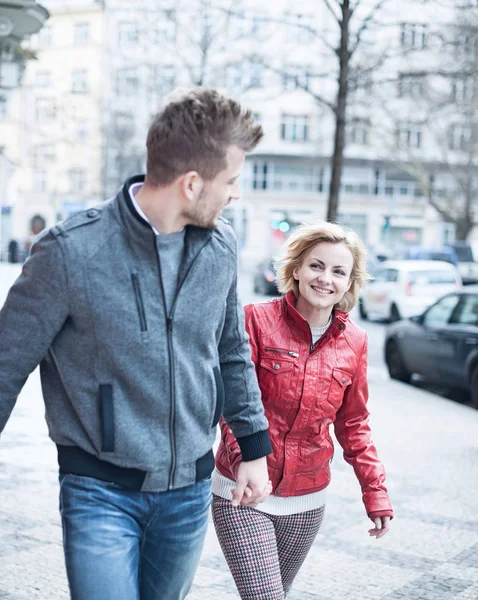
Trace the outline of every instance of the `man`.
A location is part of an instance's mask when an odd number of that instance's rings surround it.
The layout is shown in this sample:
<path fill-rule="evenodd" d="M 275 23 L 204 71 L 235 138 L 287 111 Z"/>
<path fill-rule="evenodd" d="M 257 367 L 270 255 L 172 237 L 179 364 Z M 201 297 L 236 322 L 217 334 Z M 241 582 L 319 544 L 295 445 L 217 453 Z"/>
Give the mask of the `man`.
<path fill-rule="evenodd" d="M 270 492 L 265 456 L 271 451 L 267 427 L 244 327 L 243 312 L 237 297 L 237 245 L 231 226 L 219 215 L 225 205 L 239 196 L 239 179 L 245 153 L 255 148 L 263 133 L 239 104 L 211 90 L 199 89 L 171 102 L 155 118 L 147 136 L 147 174 L 129 179 L 114 200 L 80 213 L 42 234 L 0 313 L 0 432 L 4 427 L 26 378 L 39 362 L 50 436 L 57 445 L 60 470 L 60 501 L 67 572 L 73 600 L 176 600 L 186 597 L 198 563 L 207 524 L 216 425 L 222 413 L 240 443 L 243 459 L 234 494 L 234 505 L 260 503 Z"/>

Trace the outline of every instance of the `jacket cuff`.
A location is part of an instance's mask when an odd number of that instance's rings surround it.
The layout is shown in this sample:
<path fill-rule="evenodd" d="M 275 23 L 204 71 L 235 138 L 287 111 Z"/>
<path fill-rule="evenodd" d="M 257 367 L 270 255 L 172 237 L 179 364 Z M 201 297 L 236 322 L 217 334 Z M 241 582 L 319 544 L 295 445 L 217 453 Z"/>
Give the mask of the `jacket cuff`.
<path fill-rule="evenodd" d="M 242 461 L 246 462 L 258 459 L 266 456 L 272 452 L 272 449 L 268 432 L 268 430 L 263 430 L 248 436 L 238 437 L 237 441 L 240 447 L 242 456 Z"/>
<path fill-rule="evenodd" d="M 394 515 L 392 510 L 384 510 L 382 511 L 375 511 L 368 513 L 369 518 L 372 520 L 378 517 L 382 517 L 387 516 L 392 520 Z"/>

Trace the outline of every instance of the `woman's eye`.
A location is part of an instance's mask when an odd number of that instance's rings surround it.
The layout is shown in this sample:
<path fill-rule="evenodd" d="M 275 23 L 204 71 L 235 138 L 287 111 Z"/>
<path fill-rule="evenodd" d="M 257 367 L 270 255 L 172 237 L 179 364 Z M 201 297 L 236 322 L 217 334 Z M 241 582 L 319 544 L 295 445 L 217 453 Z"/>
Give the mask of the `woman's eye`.
<path fill-rule="evenodd" d="M 336 273 L 342 276 L 346 275 L 345 274 L 343 271 L 339 270 L 337 270 Z"/>

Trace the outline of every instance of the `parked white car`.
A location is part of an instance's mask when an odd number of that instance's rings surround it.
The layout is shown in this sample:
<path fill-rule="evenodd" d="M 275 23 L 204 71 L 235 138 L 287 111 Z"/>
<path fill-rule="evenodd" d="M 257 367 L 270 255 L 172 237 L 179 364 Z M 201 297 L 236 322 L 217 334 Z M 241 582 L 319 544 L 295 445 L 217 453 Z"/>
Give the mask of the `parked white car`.
<path fill-rule="evenodd" d="M 440 261 L 410 260 L 391 261 L 382 262 L 379 270 L 375 272 L 373 281 L 369 282 L 361 295 L 359 309 L 362 318 L 381 319 L 392 321 L 421 314 L 439 298 L 444 295 L 462 287 L 462 281 L 457 268 L 452 264 Z"/>

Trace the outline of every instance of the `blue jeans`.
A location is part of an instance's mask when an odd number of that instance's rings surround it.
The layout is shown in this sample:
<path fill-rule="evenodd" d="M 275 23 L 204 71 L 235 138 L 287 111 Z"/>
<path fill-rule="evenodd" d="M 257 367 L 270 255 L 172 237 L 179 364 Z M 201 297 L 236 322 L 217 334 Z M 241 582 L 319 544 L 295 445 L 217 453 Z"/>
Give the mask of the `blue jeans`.
<path fill-rule="evenodd" d="M 141 492 L 128 490 L 116 484 L 87 477 L 60 473 L 60 506 L 66 567 L 72 600 L 183 600 L 190 589 L 199 561 L 206 532 L 211 496 L 211 480 L 207 479 L 187 487 L 165 492 Z"/>

